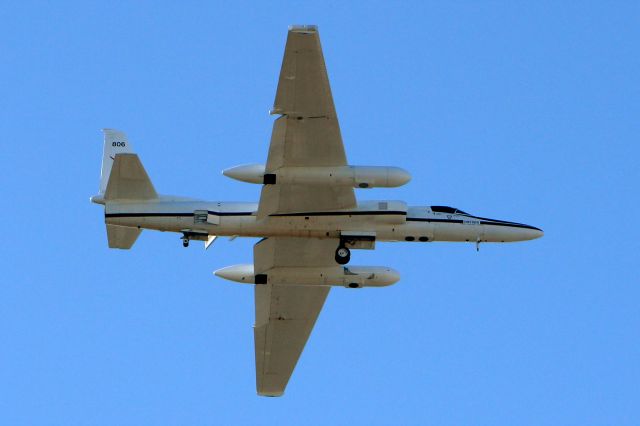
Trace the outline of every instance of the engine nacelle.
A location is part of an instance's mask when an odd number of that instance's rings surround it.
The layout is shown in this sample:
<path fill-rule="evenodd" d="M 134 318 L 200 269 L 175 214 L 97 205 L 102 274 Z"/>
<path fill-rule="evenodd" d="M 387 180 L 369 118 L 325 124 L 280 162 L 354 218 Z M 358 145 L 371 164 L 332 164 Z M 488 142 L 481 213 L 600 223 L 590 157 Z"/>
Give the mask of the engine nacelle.
<path fill-rule="evenodd" d="M 356 188 L 391 187 L 397 187 L 405 184 L 412 178 L 408 172 L 398 167 L 372 166 L 309 167 L 284 167 L 279 169 L 274 173 L 265 173 L 265 166 L 260 164 L 246 164 L 224 170 L 223 175 L 244 182 L 260 184 L 287 184 L 349 186 Z"/>
<path fill-rule="evenodd" d="M 264 274 L 254 274 L 254 265 L 248 264 L 236 265 L 220 269 L 213 273 L 218 277 L 236 282 L 250 284 L 262 284 L 275 283 L 279 285 L 339 286 L 352 288 L 389 286 L 397 282 L 400 278 L 399 272 L 387 267 L 359 266 L 345 267 L 341 266 L 329 267 L 276 267 L 271 269 Z"/>

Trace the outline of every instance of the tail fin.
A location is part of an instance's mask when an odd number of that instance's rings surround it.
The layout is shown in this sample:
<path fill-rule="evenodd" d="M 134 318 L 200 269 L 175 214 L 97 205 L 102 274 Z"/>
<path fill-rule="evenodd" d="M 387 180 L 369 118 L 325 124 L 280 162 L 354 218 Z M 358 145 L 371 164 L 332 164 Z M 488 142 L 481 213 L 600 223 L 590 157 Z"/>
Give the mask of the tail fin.
<path fill-rule="evenodd" d="M 94 202 L 100 204 L 106 204 L 110 201 L 131 200 L 147 200 L 157 198 L 157 194 L 148 176 L 137 155 L 133 151 L 124 133 L 113 129 L 104 129 L 104 147 L 99 195 L 90 198 Z M 138 227 L 131 227 L 107 224 L 107 233 L 109 248 L 129 249 L 135 242 L 141 231 Z"/>
<path fill-rule="evenodd" d="M 157 194 L 145 170 L 136 154 L 126 153 L 120 153 L 115 156 L 104 196 L 104 198 L 107 202 L 111 200 L 145 200 L 157 198 Z"/>
<path fill-rule="evenodd" d="M 103 129 L 104 137 L 104 145 L 99 193 L 103 196 L 106 191 L 107 185 L 115 158 L 116 154 L 125 153 L 134 153 L 125 133 L 112 129 Z"/>
<path fill-rule="evenodd" d="M 132 147 L 124 133 L 113 129 L 103 129 L 104 135 L 104 146 L 99 194 L 91 199 L 95 202 L 102 204 L 109 200 L 144 200 L 157 198 L 157 194 L 148 176 L 137 155 L 133 153 Z"/>

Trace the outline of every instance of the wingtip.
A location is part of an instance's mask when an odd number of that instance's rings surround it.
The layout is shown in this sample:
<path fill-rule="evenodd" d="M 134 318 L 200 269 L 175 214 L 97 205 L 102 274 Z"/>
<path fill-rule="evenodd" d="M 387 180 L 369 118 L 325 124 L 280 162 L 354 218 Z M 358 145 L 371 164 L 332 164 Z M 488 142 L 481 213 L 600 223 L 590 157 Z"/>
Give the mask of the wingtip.
<path fill-rule="evenodd" d="M 312 25 L 290 25 L 288 28 L 289 32 L 302 33 L 306 33 L 306 34 L 318 32 L 318 28 L 317 25 L 310 24 Z"/>
<path fill-rule="evenodd" d="M 284 392 L 262 392 L 258 391 L 257 394 L 258 396 L 269 397 L 280 397 L 284 395 Z"/>

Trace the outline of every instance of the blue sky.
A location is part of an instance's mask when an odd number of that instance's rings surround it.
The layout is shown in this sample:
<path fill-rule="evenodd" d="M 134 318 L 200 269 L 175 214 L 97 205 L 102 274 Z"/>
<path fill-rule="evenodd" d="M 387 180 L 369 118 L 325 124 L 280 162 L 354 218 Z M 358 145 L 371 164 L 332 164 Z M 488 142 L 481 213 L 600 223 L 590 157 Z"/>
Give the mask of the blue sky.
<path fill-rule="evenodd" d="M 0 424 L 85 425 L 321 424 L 636 425 L 640 422 L 640 353 L 638 184 L 640 6 L 634 2 L 258 2 L 24 2 L 5 5 L 0 12 L 2 173 L 0 217 L 5 239 L 0 247 L 4 276 L 0 285 Z M 385 289 L 333 290 L 283 398 L 261 398 L 254 395 L 253 289 L 214 278 L 213 269 L 252 261 L 252 240 L 219 241 L 206 253 L 198 244 L 183 250 L 177 235 L 145 231 L 131 251 L 108 250 L 101 208 L 87 201 L 98 189 L 103 126 L 126 130 L 159 192 L 220 200 L 256 201 L 260 187 L 230 180 L 219 173 L 232 165 L 265 160 L 273 117 L 266 114 L 273 102 L 288 24 L 318 23 L 348 158 L 353 164 L 396 165 L 411 171 L 414 180 L 402 188 L 357 191 L 359 199 L 402 199 L 414 205 L 448 204 L 479 215 L 529 223 L 545 229 L 545 238 L 527 243 L 481 246 L 450 244 L 379 244 L 377 251 L 355 251 L 352 264 L 389 265 L 402 273 L 402 281 Z"/>

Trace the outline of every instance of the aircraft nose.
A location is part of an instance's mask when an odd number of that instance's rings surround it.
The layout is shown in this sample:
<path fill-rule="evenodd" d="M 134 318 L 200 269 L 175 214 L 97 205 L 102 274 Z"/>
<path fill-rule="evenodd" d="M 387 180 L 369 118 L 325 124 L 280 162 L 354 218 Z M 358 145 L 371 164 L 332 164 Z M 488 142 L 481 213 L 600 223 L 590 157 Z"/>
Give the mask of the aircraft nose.
<path fill-rule="evenodd" d="M 531 240 L 535 239 L 540 238 L 544 235 L 544 231 L 543 230 L 536 227 L 531 226 L 527 231 L 526 233 L 528 238 L 526 238 Z"/>

